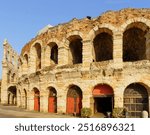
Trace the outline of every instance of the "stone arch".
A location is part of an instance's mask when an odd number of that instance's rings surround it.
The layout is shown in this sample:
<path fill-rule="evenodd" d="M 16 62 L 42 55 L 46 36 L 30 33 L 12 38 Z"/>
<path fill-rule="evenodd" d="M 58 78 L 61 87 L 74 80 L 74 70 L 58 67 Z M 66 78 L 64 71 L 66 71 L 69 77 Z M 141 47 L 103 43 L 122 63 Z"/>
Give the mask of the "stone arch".
<path fill-rule="evenodd" d="M 30 65 L 32 68 L 32 69 L 34 72 L 40 69 L 41 69 L 41 62 L 42 48 L 42 44 L 39 40 L 39 42 L 36 42 L 31 46 L 30 51 Z"/>
<path fill-rule="evenodd" d="M 74 114 L 77 115 L 75 114 L 80 115 L 81 114 L 82 102 L 82 90 L 76 85 L 73 85 L 69 86 L 69 88 L 67 94 L 67 105 L 66 110 L 68 114 Z"/>
<path fill-rule="evenodd" d="M 34 95 L 34 111 L 38 111 L 39 113 L 40 109 L 40 92 L 38 88 L 34 87 L 32 91 Z"/>
<path fill-rule="evenodd" d="M 69 50 L 68 54 L 69 64 L 77 64 L 82 63 L 82 58 L 83 60 L 82 55 L 82 50 L 83 46 L 82 41 L 82 37 L 79 36 L 81 35 L 72 35 L 68 34 L 70 35 L 67 39 L 69 43 Z"/>
<path fill-rule="evenodd" d="M 23 66 L 25 74 L 27 73 L 28 69 L 29 57 L 27 53 L 26 52 L 23 56 L 23 61 L 24 59 Z"/>
<path fill-rule="evenodd" d="M 11 105 L 17 105 L 17 99 L 16 101 L 17 97 L 17 90 L 16 86 L 10 86 L 10 88 L 9 86 L 7 90 L 8 92 L 8 104 Z"/>
<path fill-rule="evenodd" d="M 139 18 L 134 18 L 130 19 L 123 23 L 120 27 L 120 31 L 122 31 L 122 33 L 125 32 L 125 31 L 130 24 L 133 24 L 139 22 L 137 23 L 142 23 L 146 25 L 148 27 L 150 27 L 150 20 L 147 19 L 142 17 L 137 17 Z M 145 26 L 139 26 L 139 28 L 140 28 L 144 31 L 145 31 L 145 27 L 144 29 Z"/>
<path fill-rule="evenodd" d="M 97 113 L 104 114 L 102 115 L 106 116 L 108 112 L 112 112 L 114 107 L 114 91 L 112 87 L 110 85 L 106 84 L 98 84 L 96 85 L 95 85 L 92 91 L 93 99 L 94 99 L 94 103 L 92 109 L 94 114 Z"/>
<path fill-rule="evenodd" d="M 125 30 L 124 28 L 123 39 L 123 61 L 136 61 L 146 59 L 146 40 L 145 36 L 147 32 L 148 27 L 145 23 L 141 22 L 133 22 L 126 26 Z"/>
<path fill-rule="evenodd" d="M 95 40 L 93 39 L 97 36 L 97 32 L 98 34 L 100 29 L 102 30 L 103 29 L 107 30 L 107 28 L 110 32 L 111 30 L 113 34 L 112 35 L 115 33 L 116 29 L 112 24 L 101 24 L 99 26 L 95 26 L 92 30 L 91 28 L 90 32 L 87 34 L 86 39 L 92 41 Z"/>
<path fill-rule="evenodd" d="M 45 56 L 45 60 L 46 66 L 55 65 L 53 64 L 58 64 L 58 44 L 55 42 L 49 42 L 47 46 L 46 47 Z"/>
<path fill-rule="evenodd" d="M 104 61 L 113 59 L 113 33 L 110 29 L 102 28 L 100 30 L 99 28 L 96 32 L 95 30 L 95 38 L 93 40 L 93 51 L 94 61 L 98 62 L 100 61 Z"/>
<path fill-rule="evenodd" d="M 48 92 L 48 112 L 53 113 L 57 113 L 57 92 L 55 88 L 53 87 L 49 87 L 47 88 Z"/>
<path fill-rule="evenodd" d="M 127 113 L 128 111 L 128 117 L 141 117 L 142 115 L 142 111 L 144 111 L 144 110 L 148 112 L 149 112 L 149 98 L 148 98 L 149 96 L 148 91 L 145 86 L 140 83 L 132 83 L 130 84 L 125 88 L 124 93 L 124 108 L 125 106 Z"/>

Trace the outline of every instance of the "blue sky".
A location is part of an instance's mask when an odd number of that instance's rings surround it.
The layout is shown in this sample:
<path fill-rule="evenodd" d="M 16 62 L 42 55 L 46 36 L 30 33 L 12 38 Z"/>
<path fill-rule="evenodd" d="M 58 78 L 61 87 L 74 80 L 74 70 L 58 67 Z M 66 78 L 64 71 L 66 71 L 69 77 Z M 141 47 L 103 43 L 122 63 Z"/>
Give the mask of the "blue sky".
<path fill-rule="evenodd" d="M 72 0 L 74 1 L 68 0 L 21 0 L 0 0 L 0 61 L 2 61 L 2 56 L 3 48 L 2 44 L 4 39 L 7 38 L 9 42 L 16 51 L 20 54 L 21 48 L 28 42 L 33 38 L 34 38 L 38 31 L 48 24 L 55 25 L 66 22 L 70 21 L 73 18 L 83 18 L 87 16 L 90 16 L 95 17 L 100 15 L 104 12 L 108 10 L 118 10 L 124 8 L 132 7 L 133 8 L 150 8 L 150 0 Z M 0 79 L 1 77 L 1 62 L 0 64 Z"/>

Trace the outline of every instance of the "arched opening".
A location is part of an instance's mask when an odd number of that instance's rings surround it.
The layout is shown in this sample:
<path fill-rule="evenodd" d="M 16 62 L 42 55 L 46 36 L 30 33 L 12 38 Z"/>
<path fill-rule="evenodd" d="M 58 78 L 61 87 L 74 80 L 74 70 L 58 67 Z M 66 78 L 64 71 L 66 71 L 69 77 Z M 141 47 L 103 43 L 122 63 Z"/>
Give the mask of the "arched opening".
<path fill-rule="evenodd" d="M 113 40 L 112 33 L 111 31 L 107 29 L 108 32 L 102 32 L 98 34 L 97 35 L 94 39 L 93 41 L 95 56 L 95 60 L 93 60 L 97 62 L 104 61 L 105 61 L 113 59 Z"/>
<path fill-rule="evenodd" d="M 69 52 L 70 50 L 69 55 L 69 62 L 72 64 L 77 64 L 82 63 L 82 39 L 78 36 L 72 36 L 70 37 L 69 38 L 70 43 L 69 46 Z"/>
<path fill-rule="evenodd" d="M 11 105 L 17 105 L 17 102 L 16 97 L 17 99 L 16 95 L 17 91 L 16 86 L 12 86 L 8 88 L 8 104 Z"/>
<path fill-rule="evenodd" d="M 133 23 L 128 26 L 123 34 L 123 61 L 136 61 L 146 59 L 146 40 L 145 36 L 147 27 L 145 24 L 141 23 Z"/>
<path fill-rule="evenodd" d="M 34 111 L 40 111 L 40 91 L 36 88 L 32 89 L 34 90 Z"/>
<path fill-rule="evenodd" d="M 108 86 L 110 85 L 104 84 L 100 84 L 96 86 L 95 86 L 92 93 L 93 93 L 94 103 L 94 113 L 99 113 L 105 115 L 107 115 L 107 112 L 111 112 L 113 111 L 114 103 L 113 104 L 114 100 L 113 102 L 114 98 L 114 95 L 112 87 Z"/>
<path fill-rule="evenodd" d="M 58 64 L 58 48 L 57 43 L 56 45 L 55 43 L 51 49 L 51 56 L 50 57 L 54 64 Z"/>
<path fill-rule="evenodd" d="M 25 75 L 27 73 L 28 69 L 28 55 L 26 53 L 24 56 L 24 69 Z"/>
<path fill-rule="evenodd" d="M 28 55 L 26 54 L 24 55 L 25 63 L 28 67 Z"/>
<path fill-rule="evenodd" d="M 41 69 L 41 45 L 38 43 L 36 43 L 34 47 L 35 47 L 36 53 L 36 67 L 37 71 L 39 69 Z"/>
<path fill-rule="evenodd" d="M 70 87 L 67 94 L 67 113 L 70 114 L 80 115 L 81 114 L 82 102 L 82 93 L 81 89 L 77 86 L 74 85 Z"/>
<path fill-rule="evenodd" d="M 146 110 L 146 111 L 150 112 L 147 110 L 149 110 L 148 103 L 148 93 L 146 88 L 142 85 L 137 83 L 132 83 L 134 84 L 130 84 L 129 87 L 128 85 L 124 92 L 124 106 L 126 109 L 128 113 L 128 117 L 133 117 L 137 118 L 142 116 L 142 111 Z"/>
<path fill-rule="evenodd" d="M 51 87 L 47 88 L 49 89 L 49 93 L 48 104 L 48 112 L 53 113 L 57 113 L 57 92 L 55 88 Z"/>

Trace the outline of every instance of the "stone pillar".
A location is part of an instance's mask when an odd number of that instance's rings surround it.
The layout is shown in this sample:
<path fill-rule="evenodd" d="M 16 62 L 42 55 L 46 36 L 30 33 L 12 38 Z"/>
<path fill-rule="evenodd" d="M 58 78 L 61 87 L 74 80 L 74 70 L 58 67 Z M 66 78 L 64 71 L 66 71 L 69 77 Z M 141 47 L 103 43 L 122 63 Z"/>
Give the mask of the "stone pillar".
<path fill-rule="evenodd" d="M 61 114 L 62 113 L 66 113 L 66 109 L 67 99 L 66 101 L 67 96 L 66 92 L 64 90 L 63 91 L 61 87 L 60 90 L 61 88 L 61 92 L 57 91 L 57 112 Z"/>
<path fill-rule="evenodd" d="M 146 38 L 146 59 L 150 60 L 150 31 L 149 30 L 145 36 Z"/>
<path fill-rule="evenodd" d="M 2 68 L 2 75 L 1 90 L 1 103 L 4 104 L 8 104 L 8 89 L 7 91 L 8 87 L 7 89 L 8 83 L 7 85 L 8 81 L 8 74 L 9 74 L 7 70 L 8 70 L 7 59 L 8 61 L 7 56 L 7 49 L 8 49 L 7 45 L 8 43 L 6 39 L 3 44 L 3 53 Z"/>
<path fill-rule="evenodd" d="M 58 50 L 58 64 L 60 65 L 64 65 L 68 64 L 68 48 L 66 47 L 59 47 Z"/>
<path fill-rule="evenodd" d="M 43 112 L 48 112 L 48 93 L 45 91 L 41 91 L 40 94 L 40 111 Z"/>
<path fill-rule="evenodd" d="M 91 64 L 93 60 L 93 56 L 92 52 L 93 46 L 92 48 L 93 43 L 89 40 L 84 40 L 83 43 L 82 53 L 83 61 L 83 66 L 85 67 L 89 67 L 90 66 L 90 62 Z"/>
<path fill-rule="evenodd" d="M 29 93 L 27 99 L 27 110 L 34 111 L 34 95 L 32 91 L 30 92 Z"/>
<path fill-rule="evenodd" d="M 44 62 L 43 65 L 44 63 L 43 67 L 51 66 L 50 65 L 50 56 L 51 50 L 49 45 L 47 45 L 44 49 L 44 55 L 43 53 L 44 60 Z"/>
<path fill-rule="evenodd" d="M 43 47 L 41 47 L 41 68 L 42 70 L 45 66 L 45 61 L 44 57 L 46 57 L 43 55 L 47 55 L 45 53 L 45 48 Z"/>
<path fill-rule="evenodd" d="M 115 89 L 114 94 L 114 108 L 123 108 L 124 107 L 123 100 L 124 96 L 122 91 L 120 91 L 120 88 L 116 88 L 118 89 Z"/>
<path fill-rule="evenodd" d="M 10 94 L 9 99 L 9 104 L 12 105 L 13 103 L 13 94 Z"/>
<path fill-rule="evenodd" d="M 114 68 L 122 68 L 123 64 L 122 62 L 123 60 L 123 34 L 120 32 L 116 32 L 115 34 L 114 32 L 113 46 L 113 54 Z"/>
<path fill-rule="evenodd" d="M 36 52 L 34 47 L 31 47 L 30 51 L 29 64 L 29 71 L 30 75 L 31 73 L 35 73 L 36 71 Z"/>
<path fill-rule="evenodd" d="M 8 84 L 6 83 L 8 82 L 7 78 L 8 80 L 7 73 L 8 75 L 7 70 L 4 66 L 4 62 L 3 64 L 2 77 L 1 90 L 1 103 L 4 104 L 8 104 L 8 90 L 7 86 Z"/>

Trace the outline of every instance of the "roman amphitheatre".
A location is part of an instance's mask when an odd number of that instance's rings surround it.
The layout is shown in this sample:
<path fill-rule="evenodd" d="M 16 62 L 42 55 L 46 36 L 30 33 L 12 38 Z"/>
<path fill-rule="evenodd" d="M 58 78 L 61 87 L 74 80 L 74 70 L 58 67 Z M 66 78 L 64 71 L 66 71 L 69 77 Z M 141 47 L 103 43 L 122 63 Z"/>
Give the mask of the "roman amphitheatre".
<path fill-rule="evenodd" d="M 18 55 L 6 39 L 3 44 L 4 52 L 3 51 L 2 70 L 1 95 L 1 104 L 8 105 L 15 105 L 19 107 L 24 108 L 30 111 L 34 111 L 64 114 L 80 114 L 83 107 L 92 109 L 92 114 L 112 112 L 116 108 L 126 108 L 128 112 L 128 117 L 141 117 L 141 112 L 144 111 L 150 112 L 150 9 L 136 9 L 128 8 L 117 11 L 108 11 L 95 18 L 88 16 L 82 19 L 78 19 L 74 18 L 69 22 L 55 26 L 50 26 L 50 25 L 39 31 L 37 35 L 23 47 L 21 53 Z"/>

